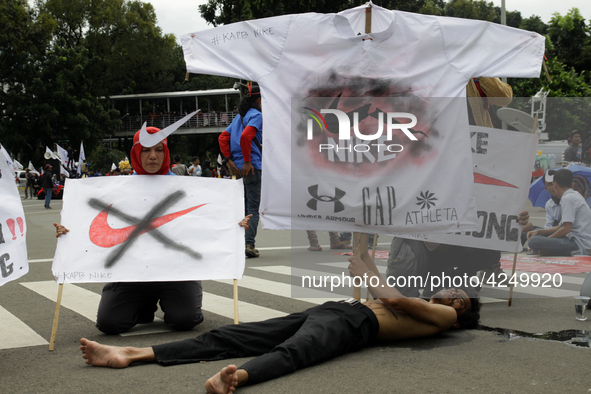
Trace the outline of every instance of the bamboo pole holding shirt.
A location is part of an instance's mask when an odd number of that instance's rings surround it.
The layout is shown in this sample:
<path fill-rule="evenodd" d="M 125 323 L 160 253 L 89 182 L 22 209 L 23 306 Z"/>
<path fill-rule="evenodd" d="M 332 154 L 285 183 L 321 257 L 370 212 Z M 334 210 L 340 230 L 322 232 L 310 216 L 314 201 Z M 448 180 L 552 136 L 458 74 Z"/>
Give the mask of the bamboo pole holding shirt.
<path fill-rule="evenodd" d="M 362 253 L 368 253 L 368 235 L 364 233 L 359 233 L 355 232 L 353 235 L 353 252 L 355 257 L 361 258 Z M 367 34 L 371 33 L 371 26 L 372 8 L 371 3 L 367 3 L 367 7 L 365 11 L 365 33 Z M 358 300 L 362 299 L 361 298 L 361 288 L 354 285 L 353 289 L 353 293 L 352 297 Z M 371 270 L 373 267 L 367 267 Z"/>

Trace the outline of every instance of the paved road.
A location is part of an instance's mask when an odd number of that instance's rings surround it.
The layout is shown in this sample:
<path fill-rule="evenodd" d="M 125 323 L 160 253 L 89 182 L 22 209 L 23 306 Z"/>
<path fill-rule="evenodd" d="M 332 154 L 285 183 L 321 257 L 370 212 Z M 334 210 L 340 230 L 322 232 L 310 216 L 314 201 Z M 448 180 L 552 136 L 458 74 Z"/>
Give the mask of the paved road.
<path fill-rule="evenodd" d="M 3 393 L 56 393 L 105 392 L 146 393 L 155 392 L 176 393 L 203 392 L 203 382 L 230 361 L 239 364 L 245 360 L 236 360 L 170 367 L 146 365 L 117 370 L 90 367 L 84 364 L 78 348 L 79 337 L 84 337 L 115 345 L 147 346 L 190 337 L 233 321 L 232 286 L 230 281 L 204 281 L 204 306 L 205 322 L 190 332 L 167 331 L 161 322 L 142 326 L 126 335 L 104 336 L 93 325 L 102 284 L 65 285 L 55 351 L 48 352 L 57 288 L 51 276 L 51 260 L 56 246 L 52 222 L 59 221 L 60 201 L 52 201 L 53 210 L 44 210 L 42 200 L 25 200 L 24 204 L 28 230 L 29 274 L 0 288 L 0 364 Z M 514 334 L 505 336 L 487 330 L 450 331 L 434 338 L 375 346 L 258 386 L 240 388 L 242 393 L 405 393 L 422 392 L 445 393 L 481 392 L 490 393 L 589 392 L 591 382 L 586 371 L 591 350 L 556 341 L 526 339 Z M 305 231 L 261 231 L 257 241 L 262 257 L 247 260 L 247 267 L 239 291 L 241 321 L 257 320 L 302 310 L 322 301 L 309 292 L 305 293 L 306 300 L 291 298 L 292 270 L 300 274 L 341 274 L 347 265 L 345 256 L 332 254 L 329 248 L 317 253 L 308 252 Z M 575 321 L 572 295 L 577 294 L 585 274 L 565 275 L 562 287 L 541 293 L 535 288 L 522 289 L 516 294 L 511 307 L 506 304 L 507 291 L 485 287 L 481 292 L 486 302 L 482 311 L 482 325 L 535 333 L 572 329 L 589 331 L 591 323 Z M 392 237 L 381 235 L 378 250 L 387 251 Z M 543 223 L 543 209 L 530 209 L 535 222 Z M 319 231 L 320 242 L 326 246 L 329 234 Z M 386 260 L 377 260 L 380 270 L 385 271 Z"/>

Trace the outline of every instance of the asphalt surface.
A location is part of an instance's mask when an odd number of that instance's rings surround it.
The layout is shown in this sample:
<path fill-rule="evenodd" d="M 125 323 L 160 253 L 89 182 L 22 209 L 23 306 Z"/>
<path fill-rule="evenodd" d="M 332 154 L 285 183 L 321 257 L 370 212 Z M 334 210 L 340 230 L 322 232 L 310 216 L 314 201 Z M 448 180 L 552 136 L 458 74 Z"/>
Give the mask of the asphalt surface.
<path fill-rule="evenodd" d="M 258 385 L 238 388 L 240 393 L 511 393 L 587 393 L 591 388 L 591 381 L 587 373 L 591 350 L 562 341 L 528 338 L 527 334 L 573 330 L 590 330 L 591 321 L 575 321 L 572 295 L 576 295 L 584 278 L 584 274 L 565 274 L 560 298 L 550 291 L 541 295 L 529 289 L 522 289 L 515 296 L 511 307 L 507 307 L 507 292 L 485 286 L 480 293 L 486 302 L 482 309 L 482 325 L 506 330 L 453 330 L 431 338 L 379 345 L 302 370 L 288 376 Z M 143 347 L 188 338 L 232 322 L 232 286 L 230 282 L 204 282 L 205 321 L 189 333 L 162 330 L 162 324 L 155 323 L 143 326 L 132 335 L 105 336 L 94 327 L 92 305 L 99 297 L 102 284 L 65 285 L 54 352 L 48 350 L 57 293 L 51 272 L 51 263 L 56 243 L 52 223 L 59 220 L 61 201 L 52 201 L 52 210 L 44 209 L 42 200 L 25 200 L 23 204 L 25 209 L 30 270 L 24 277 L 0 287 L 0 359 L 1 393 L 153 393 L 204 393 L 205 380 L 229 363 L 240 365 L 243 359 L 164 367 L 154 364 L 133 366 L 120 370 L 92 367 L 84 364 L 79 348 L 79 338 L 84 337 L 110 345 Z M 307 272 L 342 273 L 346 266 L 346 256 L 332 254 L 328 244 L 328 233 L 319 232 L 320 243 L 325 246 L 323 252 L 308 252 L 305 231 L 259 231 L 257 246 L 261 252 L 260 258 L 247 260 L 247 267 L 239 291 L 241 321 L 303 310 L 315 303 L 291 298 L 286 291 L 290 286 L 289 266 Z M 530 213 L 535 224 L 543 224 L 544 209 L 535 208 Z M 380 235 L 377 249 L 388 251 L 391 236 Z M 386 260 L 377 260 L 378 266 L 385 270 Z"/>

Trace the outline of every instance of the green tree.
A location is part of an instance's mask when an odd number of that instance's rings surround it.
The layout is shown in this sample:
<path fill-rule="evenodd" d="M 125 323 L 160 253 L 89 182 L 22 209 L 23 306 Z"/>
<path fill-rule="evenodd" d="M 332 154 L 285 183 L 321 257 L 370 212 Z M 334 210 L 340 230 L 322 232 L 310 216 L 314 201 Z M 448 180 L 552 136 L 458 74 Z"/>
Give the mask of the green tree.
<path fill-rule="evenodd" d="M 368 3 L 364 0 L 301 0 L 297 1 L 287 0 L 209 0 L 207 4 L 200 5 L 199 9 L 202 17 L 209 23 L 216 26 L 247 20 L 282 15 L 308 12 L 329 13 L 334 13 Z M 422 12 L 441 16 L 444 5 L 443 0 L 376 0 L 375 4 L 385 8 L 418 13 Z"/>
<path fill-rule="evenodd" d="M 182 52 L 171 35 L 162 35 L 152 5 L 138 1 L 114 0 L 38 0 L 33 10 L 25 0 L 3 0 L 0 5 L 0 82 L 4 88 L 0 92 L 0 107 L 2 114 L 0 121 L 0 139 L 12 152 L 26 155 L 27 159 L 40 160 L 45 148 L 57 140 L 65 140 L 77 147 L 82 139 L 90 152 L 106 136 L 112 135 L 120 124 L 118 111 L 111 109 L 107 99 L 114 94 L 170 91 L 185 77 L 179 66 L 182 62 Z"/>
<path fill-rule="evenodd" d="M 498 17 L 493 3 L 482 0 L 472 1 L 474 0 L 450 0 L 445 6 L 445 16 L 479 20 L 494 22 Z"/>
<path fill-rule="evenodd" d="M 548 27 L 548 36 L 552 42 L 554 47 L 551 54 L 570 67 L 574 67 L 579 72 L 586 70 L 591 70 L 591 38 L 590 40 L 591 28 L 587 24 L 577 8 L 572 8 L 564 17 L 558 13 L 554 13 Z"/>
<path fill-rule="evenodd" d="M 36 146 L 35 141 L 29 138 L 29 131 L 37 133 L 39 111 L 44 109 L 31 93 L 31 85 L 39 76 L 39 63 L 45 54 L 47 46 L 51 37 L 51 32 L 55 25 L 46 18 L 38 18 L 25 0 L 3 0 L 0 4 L 0 87 L 0 114 L 0 142 L 12 153 L 24 152 L 31 156 Z"/>
<path fill-rule="evenodd" d="M 548 70 L 552 81 L 548 81 L 544 72 L 542 72 L 539 79 L 509 79 L 508 83 L 513 87 L 514 97 L 531 97 L 541 90 L 548 92 L 548 98 L 546 114 L 547 131 L 551 140 L 562 139 L 567 139 L 573 130 L 587 130 L 591 120 L 591 87 L 585 80 L 585 75 L 577 72 L 574 68 L 570 68 L 561 62 L 556 57 L 547 61 Z M 523 103 L 522 107 L 527 106 Z"/>
<path fill-rule="evenodd" d="M 540 17 L 536 15 L 533 15 L 530 17 L 522 20 L 521 25 L 520 23 L 519 28 L 530 31 L 538 33 L 542 35 L 546 35 L 548 31 L 548 25 L 544 23 Z"/>

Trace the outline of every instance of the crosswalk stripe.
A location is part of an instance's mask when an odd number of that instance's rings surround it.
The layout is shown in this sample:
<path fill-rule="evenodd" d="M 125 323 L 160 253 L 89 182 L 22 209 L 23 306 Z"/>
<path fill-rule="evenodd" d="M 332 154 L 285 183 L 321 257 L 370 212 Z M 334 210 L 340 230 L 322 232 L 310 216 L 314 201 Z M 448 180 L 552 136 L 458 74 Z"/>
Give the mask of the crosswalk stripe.
<path fill-rule="evenodd" d="M 249 269 L 258 270 L 271 273 L 285 275 L 291 275 L 291 270 L 292 270 L 291 266 L 262 266 L 258 267 L 249 267 Z"/>
<path fill-rule="evenodd" d="M 3 335 L 0 335 L 0 349 L 7 349 L 43 345 L 47 345 L 48 342 L 18 318 L 0 306 L 0 331 Z"/>
<path fill-rule="evenodd" d="M 96 321 L 96 315 L 100 299 L 100 295 L 96 293 L 82 288 L 73 284 L 65 284 L 63 291 L 61 305 L 83 316 L 92 321 Z M 246 322 L 257 321 L 286 315 L 286 313 L 241 301 L 238 302 L 240 322 Z M 202 309 L 209 312 L 233 319 L 234 315 L 233 299 L 219 296 L 211 293 L 204 292 Z M 57 301 L 58 284 L 53 281 L 42 281 L 20 283 L 27 288 L 41 295 L 54 302 Z M 136 327 L 128 332 L 120 335 L 126 336 L 131 335 L 142 335 L 167 331 L 171 330 L 162 324 L 158 324 L 162 319 L 156 318 L 157 325 L 140 325 Z"/>
<path fill-rule="evenodd" d="M 285 298 L 292 298 L 292 289 L 303 290 L 308 297 L 296 299 L 315 304 L 319 304 L 329 301 L 340 300 L 347 297 L 333 293 L 312 288 L 295 287 L 288 283 L 283 283 L 251 276 L 244 276 L 238 283 L 239 288 L 250 289 Z M 3 334 L 0 338 L 0 349 L 44 345 L 48 342 L 9 312 L 0 307 L 0 329 Z M 72 284 L 65 284 L 62 299 L 62 306 L 75 312 L 94 322 L 101 295 Z M 284 312 L 241 301 L 239 301 L 239 322 L 249 322 L 284 316 Z M 234 310 L 233 299 L 205 292 L 203 299 L 203 310 L 232 319 L 234 318 Z M 567 297 L 578 295 L 578 291 L 555 288 L 530 287 L 514 287 L 514 298 L 526 296 Z M 280 265 L 276 266 L 249 267 L 249 270 L 259 271 L 289 276 L 322 276 L 328 273 L 320 271 Z M 23 286 L 54 302 L 57 300 L 58 284 L 53 281 L 41 281 L 39 282 L 22 282 Z M 171 331 L 160 318 L 156 318 L 154 323 L 137 326 L 121 336 L 141 335 Z M 563 276 L 563 283 L 578 285 L 583 284 L 584 278 Z M 322 263 L 318 265 L 340 268 L 346 270 L 348 263 Z M 506 300 L 488 297 L 481 297 L 482 303 L 506 302 Z M 232 285 L 233 280 L 217 280 L 216 282 Z M 380 272 L 385 273 L 386 266 L 378 265 Z M 517 276 L 523 273 L 532 276 L 530 272 L 516 271 Z M 494 287 L 495 290 L 508 291 L 509 288 Z"/>
<path fill-rule="evenodd" d="M 69 309 L 83 316 L 92 321 L 96 321 L 96 316 L 101 295 L 72 284 L 64 284 L 62 296 L 61 306 Z M 20 284 L 56 303 L 59 284 L 53 281 L 40 281 L 38 282 L 24 282 Z"/>
<path fill-rule="evenodd" d="M 344 270 L 348 273 L 348 269 L 349 263 L 347 262 L 333 262 L 331 263 L 318 263 L 318 265 L 328 266 L 333 267 L 340 268 Z M 377 266 L 379 273 L 385 275 L 386 273 L 387 267 L 382 265 L 376 264 L 376 268 Z"/>
<path fill-rule="evenodd" d="M 292 285 L 248 276 L 244 276 L 238 283 L 239 288 L 246 288 L 263 292 L 281 297 L 292 298 Z M 343 300 L 342 296 L 336 296 L 329 292 L 324 292 L 313 289 L 307 289 L 305 290 L 316 297 L 298 298 L 296 299 L 316 304 L 321 304 L 328 301 Z M 233 280 L 216 280 L 216 282 L 230 284 L 232 284 Z"/>
<path fill-rule="evenodd" d="M 239 316 L 239 322 L 253 322 L 287 315 L 287 313 L 245 302 L 239 300 L 238 304 Z M 204 292 L 203 299 L 203 309 L 231 319 L 234 319 L 234 308 L 233 299 Z"/>

